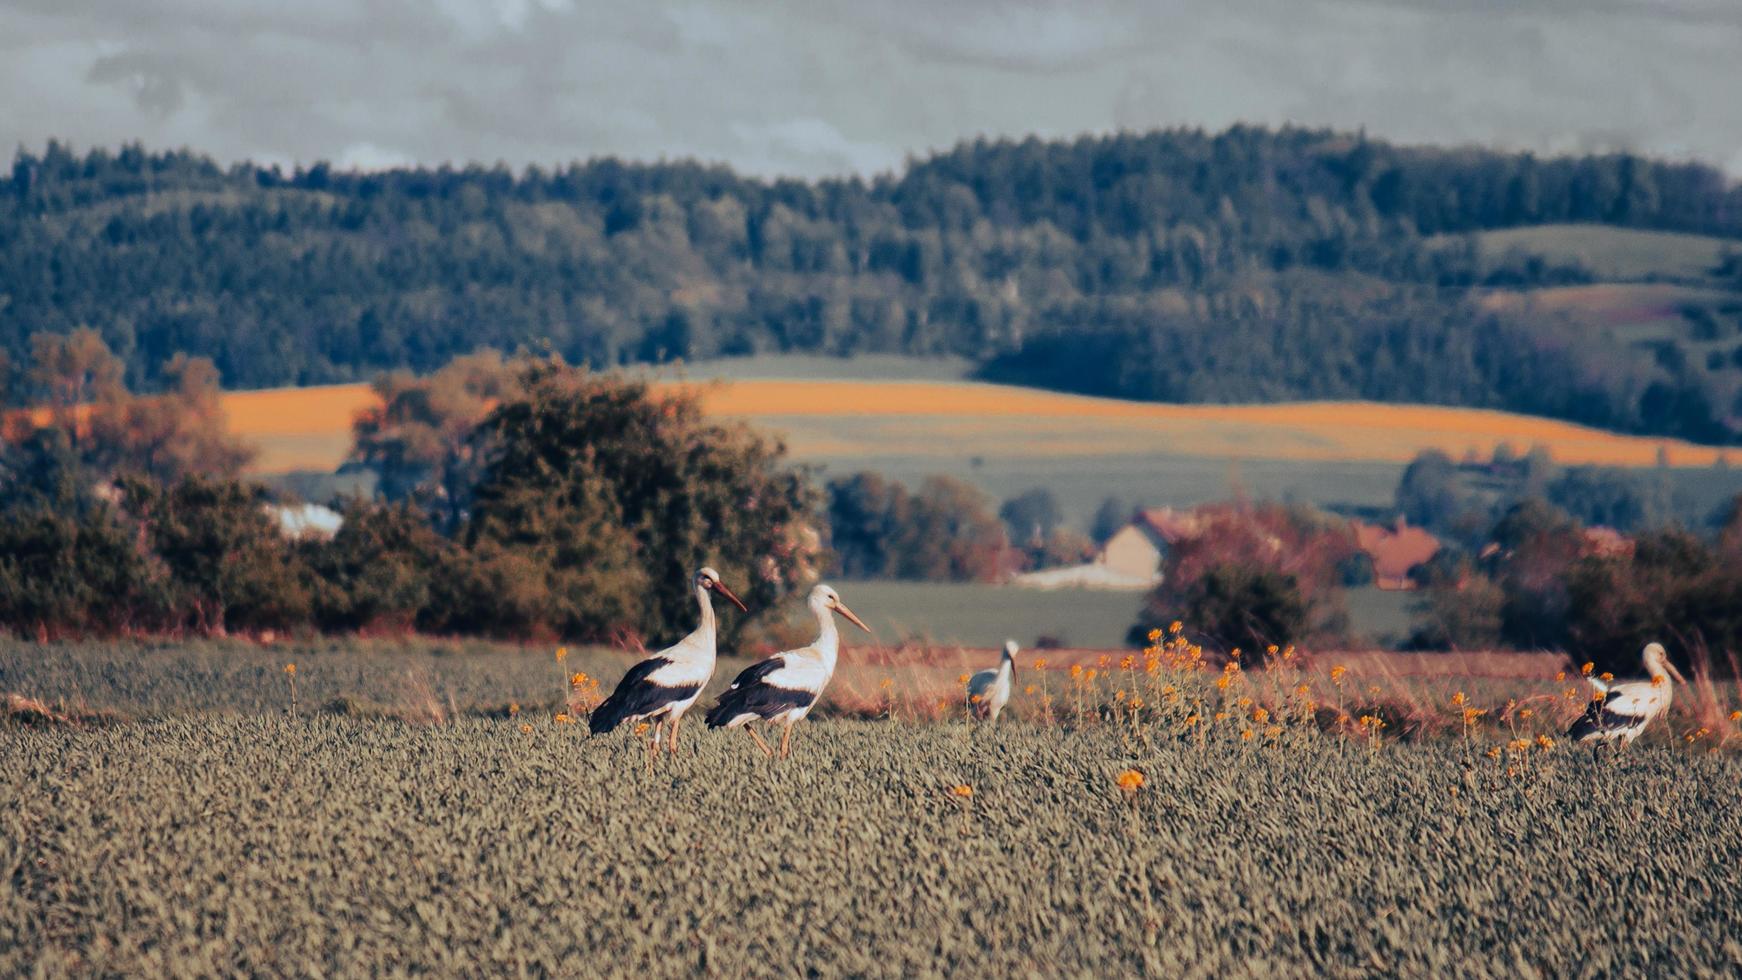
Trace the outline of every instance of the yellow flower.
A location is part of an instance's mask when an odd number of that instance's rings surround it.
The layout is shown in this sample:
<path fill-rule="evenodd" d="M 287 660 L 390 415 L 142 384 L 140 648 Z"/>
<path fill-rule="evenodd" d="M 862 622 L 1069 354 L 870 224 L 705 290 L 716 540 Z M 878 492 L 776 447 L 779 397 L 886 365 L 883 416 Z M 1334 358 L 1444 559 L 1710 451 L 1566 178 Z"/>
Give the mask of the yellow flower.
<path fill-rule="evenodd" d="M 1527 708 L 1521 710 L 1519 714 L 1521 719 L 1529 719 L 1533 714 L 1533 710 Z"/>
<path fill-rule="evenodd" d="M 1044 670 L 1047 665 L 1047 660 L 1043 658 L 1038 658 L 1033 661 L 1033 669 L 1038 670 Z"/>
<path fill-rule="evenodd" d="M 1581 666 L 1580 671 L 1583 676 L 1590 676 L 1594 669 L 1594 662 L 1587 661 Z"/>
<path fill-rule="evenodd" d="M 1194 713 L 1188 715 L 1183 723 L 1188 727 L 1195 726 L 1199 720 L 1199 716 Z"/>
<path fill-rule="evenodd" d="M 642 722 L 637 724 L 634 730 L 634 734 L 638 736 L 644 735 L 652 727 L 646 722 Z"/>
<path fill-rule="evenodd" d="M 508 707 L 508 711 L 511 717 L 518 714 L 520 710 L 520 705 L 516 702 L 511 702 Z"/>
<path fill-rule="evenodd" d="M 1098 669 L 1091 668 L 1086 671 L 1083 678 L 1087 681 L 1094 681 L 1098 674 Z"/>
<path fill-rule="evenodd" d="M 1159 641 L 1162 635 L 1162 630 L 1158 629 L 1151 629 L 1147 634 L 1147 639 L 1152 643 Z"/>
<path fill-rule="evenodd" d="M 1600 679 L 1606 682 L 1614 680 L 1614 675 L 1610 672 L 1605 671 L 1600 675 Z"/>
<path fill-rule="evenodd" d="M 1141 710 L 1144 706 L 1144 701 L 1139 697 L 1132 697 L 1129 701 L 1128 705 L 1131 710 L 1136 711 Z"/>
<path fill-rule="evenodd" d="M 971 786 L 964 784 L 958 784 L 951 789 L 951 792 L 955 797 L 967 799 L 972 797 L 974 792 Z"/>
<path fill-rule="evenodd" d="M 560 646 L 555 653 L 555 660 L 560 663 L 567 657 L 568 651 L 566 646 Z"/>
<path fill-rule="evenodd" d="M 1308 696 L 1310 692 L 1309 686 L 1305 684 L 1301 684 L 1296 689 L 1295 694 L 1303 698 Z"/>
<path fill-rule="evenodd" d="M 959 675 L 958 679 L 958 683 L 965 684 L 969 681 L 971 675 L 964 673 Z"/>
<path fill-rule="evenodd" d="M 1128 769 L 1117 775 L 1117 784 L 1121 790 L 1128 794 L 1134 793 L 1145 784 L 1145 778 L 1142 773 L 1134 769 Z"/>
<path fill-rule="evenodd" d="M 1183 632 L 1183 623 L 1176 620 L 1169 625 L 1169 632 L 1172 634 L 1178 634 Z"/>
<path fill-rule="evenodd" d="M 1566 673 L 1564 670 L 1557 672 L 1555 679 L 1557 682 L 1561 682 L 1565 681 L 1566 677 Z"/>
<path fill-rule="evenodd" d="M 1027 685 L 1024 690 L 1024 693 L 1032 695 L 1035 692 L 1036 688 L 1034 685 Z"/>
<path fill-rule="evenodd" d="M 1128 671 L 1133 669 L 1135 665 L 1135 659 L 1132 655 L 1127 655 L 1120 660 L 1120 670 Z"/>
<path fill-rule="evenodd" d="M 1501 749 L 1497 746 L 1496 746 L 1489 749 L 1485 754 L 1489 759 L 1498 759 L 1501 754 Z"/>
<path fill-rule="evenodd" d="M 584 672 L 577 672 L 571 676 L 570 681 L 571 687 L 578 688 L 585 686 L 589 679 Z"/>
<path fill-rule="evenodd" d="M 982 696 L 978 694 L 975 694 L 970 697 L 970 702 L 974 704 L 979 704 L 982 700 Z"/>
<path fill-rule="evenodd" d="M 1244 729 L 1241 734 L 1242 741 L 1250 741 L 1254 736 L 1254 732 L 1250 729 Z"/>
<path fill-rule="evenodd" d="M 573 719 L 566 713 L 558 713 L 555 717 L 555 722 L 559 724 L 567 724 L 572 723 Z"/>
<path fill-rule="evenodd" d="M 293 663 L 286 663 L 283 669 L 285 674 L 292 675 L 296 674 L 296 665 Z"/>
<path fill-rule="evenodd" d="M 1263 707 L 1259 707 L 1254 710 L 1253 719 L 1256 723 L 1262 724 L 1269 720 L 1269 711 Z"/>
<path fill-rule="evenodd" d="M 1537 746 L 1545 751 L 1550 749 L 1554 744 L 1553 740 L 1546 734 L 1539 734 L 1535 740 Z"/>
<path fill-rule="evenodd" d="M 1071 667 L 1069 672 L 1071 677 L 1076 678 L 1081 676 L 1083 672 L 1083 667 L 1079 664 L 1073 664 Z"/>
<path fill-rule="evenodd" d="M 1126 692 L 1122 689 L 1115 692 L 1115 698 L 1116 702 L 1124 702 L 1127 696 Z"/>
<path fill-rule="evenodd" d="M 1340 683 L 1346 672 L 1346 667 L 1342 665 L 1337 665 L 1332 667 L 1330 675 L 1334 683 Z"/>
<path fill-rule="evenodd" d="M 1267 647 L 1267 653 L 1273 657 L 1279 653 L 1278 645 L 1272 644 Z"/>
<path fill-rule="evenodd" d="M 1454 693 L 1451 703 L 1455 706 L 1461 706 L 1465 704 L 1467 699 L 1465 694 L 1461 691 Z"/>
<path fill-rule="evenodd" d="M 1230 684 L 1230 677 L 1227 673 L 1219 677 L 1218 677 L 1215 683 L 1218 689 L 1227 690 Z"/>
<path fill-rule="evenodd" d="M 534 727 L 528 723 L 523 723 L 520 727 L 520 731 L 524 734 L 530 734 Z"/>
<path fill-rule="evenodd" d="M 1735 710 L 1730 713 L 1729 717 L 1731 721 L 1742 721 L 1742 710 Z"/>

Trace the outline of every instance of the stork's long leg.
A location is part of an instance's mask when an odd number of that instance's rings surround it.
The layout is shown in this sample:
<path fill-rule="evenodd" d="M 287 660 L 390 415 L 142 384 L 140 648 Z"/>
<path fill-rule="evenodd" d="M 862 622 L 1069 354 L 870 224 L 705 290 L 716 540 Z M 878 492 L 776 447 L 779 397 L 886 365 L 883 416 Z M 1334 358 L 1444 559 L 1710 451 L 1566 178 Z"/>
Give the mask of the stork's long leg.
<path fill-rule="evenodd" d="M 681 714 L 674 714 L 671 719 L 670 730 L 669 753 L 674 756 L 678 753 L 678 727 L 681 720 Z"/>
<path fill-rule="evenodd" d="M 793 726 L 793 722 L 788 722 L 784 727 L 780 747 L 780 757 L 787 758 L 790 753 L 790 738 Z"/>
<path fill-rule="evenodd" d="M 760 734 L 755 731 L 748 723 L 743 729 L 755 740 L 759 747 L 768 758 L 773 758 L 774 753 Z"/>

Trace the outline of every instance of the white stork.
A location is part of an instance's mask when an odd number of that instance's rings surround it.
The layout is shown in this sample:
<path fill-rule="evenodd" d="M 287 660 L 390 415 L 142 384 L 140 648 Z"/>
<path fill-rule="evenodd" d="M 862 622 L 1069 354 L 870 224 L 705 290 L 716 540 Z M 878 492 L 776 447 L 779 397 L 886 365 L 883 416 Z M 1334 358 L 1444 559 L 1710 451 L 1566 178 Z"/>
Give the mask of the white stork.
<path fill-rule="evenodd" d="M 1618 739 L 1625 745 L 1630 745 L 1652 721 L 1667 711 L 1671 703 L 1673 691 L 1670 678 L 1685 684 L 1685 679 L 1668 659 L 1665 647 L 1653 641 L 1644 648 L 1643 661 L 1649 680 L 1621 683 L 1606 682 L 1596 677 L 1587 678 L 1600 696 L 1593 698 L 1583 716 L 1576 721 L 1567 732 L 1568 737 L 1580 742 L 1613 742 Z"/>
<path fill-rule="evenodd" d="M 653 720 L 654 728 L 648 743 L 650 757 L 655 750 L 665 721 L 670 723 L 670 753 L 677 752 L 679 722 L 711 678 L 715 668 L 717 623 L 709 593 L 715 591 L 747 613 L 744 603 L 724 585 L 717 571 L 705 566 L 694 575 L 693 583 L 700 608 L 701 622 L 697 629 L 675 644 L 632 666 L 610 696 L 593 711 L 588 724 L 592 734 L 607 733 L 625 721 Z"/>
<path fill-rule="evenodd" d="M 999 665 L 995 668 L 987 668 L 974 673 L 967 682 L 967 691 L 971 710 L 976 718 L 994 723 L 1010 698 L 1015 668 L 1013 659 L 1020 648 L 1014 639 L 1006 639 Z"/>
<path fill-rule="evenodd" d="M 842 603 L 835 589 L 820 583 L 811 592 L 807 603 L 820 624 L 818 638 L 807 647 L 780 653 L 756 663 L 741 672 L 705 717 L 709 728 L 745 728 L 770 759 L 776 753 L 749 724 L 760 719 L 783 728 L 779 755 L 788 756 L 791 728 L 808 714 L 834 673 L 841 639 L 832 615 L 835 611 L 869 634 L 872 629 Z"/>

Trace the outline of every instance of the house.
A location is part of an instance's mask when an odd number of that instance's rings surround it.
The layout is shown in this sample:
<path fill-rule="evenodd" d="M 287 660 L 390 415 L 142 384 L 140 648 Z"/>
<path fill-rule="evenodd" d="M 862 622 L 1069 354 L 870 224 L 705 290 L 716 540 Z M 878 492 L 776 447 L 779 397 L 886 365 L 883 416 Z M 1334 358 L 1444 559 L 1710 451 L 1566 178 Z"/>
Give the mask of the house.
<path fill-rule="evenodd" d="M 1134 516 L 1132 522 L 1108 538 L 1095 561 L 1125 576 L 1158 579 L 1168 548 L 1199 533 L 1200 522 L 1196 515 L 1168 507 L 1140 509 Z"/>
<path fill-rule="evenodd" d="M 1014 578 L 1013 584 L 1036 589 L 1087 588 L 1114 590 L 1146 590 L 1159 584 L 1168 546 L 1198 533 L 1199 522 L 1193 514 L 1164 507 L 1137 511 L 1130 523 L 1109 537 L 1090 563 L 1025 573 Z"/>
<path fill-rule="evenodd" d="M 1433 558 L 1442 548 L 1438 539 L 1423 528 L 1409 526 L 1400 516 L 1392 527 L 1357 521 L 1352 522 L 1358 546 L 1372 561 L 1376 586 L 1386 590 L 1408 590 L 1416 587 L 1409 573 L 1412 568 Z"/>
<path fill-rule="evenodd" d="M 335 536 L 343 523 L 343 516 L 331 508 L 316 504 L 304 504 L 294 505 L 269 504 L 265 506 L 266 513 L 279 525 L 280 530 L 286 537 L 294 539 L 330 539 Z"/>

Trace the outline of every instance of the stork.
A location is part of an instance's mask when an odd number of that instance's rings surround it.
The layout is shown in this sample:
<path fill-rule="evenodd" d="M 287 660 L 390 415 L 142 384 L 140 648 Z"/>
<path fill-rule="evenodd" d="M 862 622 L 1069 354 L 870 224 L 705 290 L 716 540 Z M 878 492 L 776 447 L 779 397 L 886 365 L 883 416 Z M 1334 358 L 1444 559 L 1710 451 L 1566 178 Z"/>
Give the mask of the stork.
<path fill-rule="evenodd" d="M 748 726 L 758 720 L 783 727 L 779 756 L 789 756 L 792 727 L 809 713 L 835 670 L 841 637 L 831 614 L 838 613 L 869 634 L 872 630 L 841 601 L 837 591 L 825 584 L 818 584 L 809 594 L 808 605 L 819 623 L 819 637 L 807 647 L 779 653 L 756 663 L 740 673 L 705 718 L 709 728 L 745 728 L 768 758 L 776 755 L 760 734 Z"/>
<path fill-rule="evenodd" d="M 588 726 L 593 734 L 607 733 L 625 721 L 652 720 L 654 729 L 648 743 L 649 758 L 654 754 L 666 721 L 670 728 L 669 752 L 676 754 L 678 743 L 678 727 L 685 712 L 692 707 L 715 670 L 717 622 L 709 594 L 715 591 L 747 613 L 747 607 L 722 581 L 718 573 L 709 566 L 696 571 L 693 581 L 702 620 L 698 628 L 675 644 L 634 665 L 611 694 L 591 715 Z"/>
<path fill-rule="evenodd" d="M 1575 741 L 1611 743 L 1619 739 L 1623 746 L 1630 745 L 1652 721 L 1666 712 L 1671 703 L 1673 691 L 1669 678 L 1685 684 L 1686 680 L 1669 660 L 1665 648 L 1655 641 L 1644 648 L 1642 658 L 1649 680 L 1615 684 L 1596 677 L 1587 678 L 1597 691 L 1583 716 L 1576 720 L 1566 734 Z"/>
<path fill-rule="evenodd" d="M 1014 639 L 1006 639 L 999 665 L 995 668 L 987 668 L 974 673 L 967 682 L 967 691 L 970 702 L 970 708 L 975 717 L 995 724 L 999 714 L 1010 698 L 1015 668 L 1014 659 L 1019 647 Z"/>

